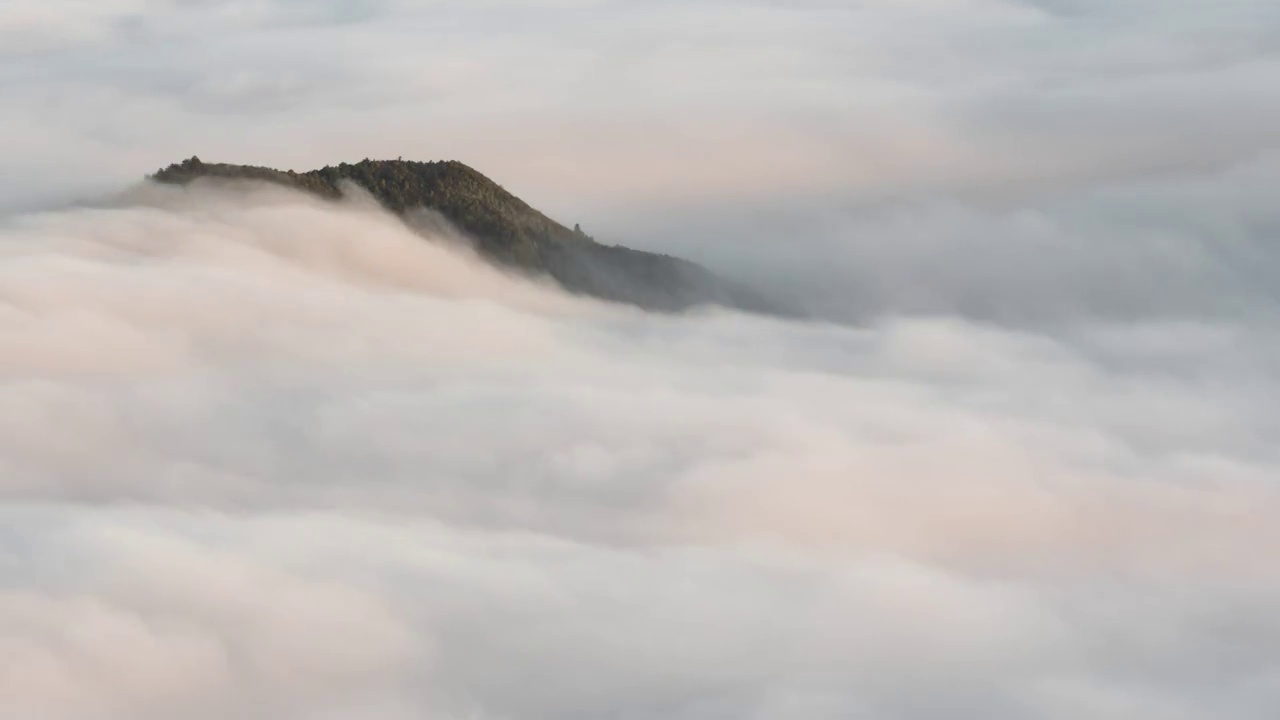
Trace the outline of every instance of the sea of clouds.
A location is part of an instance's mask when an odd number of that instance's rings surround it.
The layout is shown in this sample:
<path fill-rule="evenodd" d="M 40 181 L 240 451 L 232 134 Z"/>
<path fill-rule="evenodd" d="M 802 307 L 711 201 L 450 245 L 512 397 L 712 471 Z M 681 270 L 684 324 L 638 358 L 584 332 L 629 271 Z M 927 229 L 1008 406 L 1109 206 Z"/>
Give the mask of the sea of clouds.
<path fill-rule="evenodd" d="M 890 292 L 865 322 L 785 321 L 710 309 L 669 316 L 595 302 L 487 267 L 452 237 L 425 241 L 361 196 L 334 206 L 276 188 L 140 187 L 105 202 L 4 218 L 0 236 L 0 697 L 10 716 L 52 720 L 518 718 L 1266 718 L 1280 700 L 1280 573 L 1273 558 L 1280 510 L 1275 313 L 1258 299 L 1251 314 L 1115 318 L 1084 312 L 1037 329 L 954 312 L 895 312 Z M 1056 288 L 1014 280 L 1005 291 L 1033 306 Z M 1240 236 L 1236 250 L 1274 261 L 1274 250 Z"/>
<path fill-rule="evenodd" d="M 1271 720 L 1280 702 L 1280 207 L 1280 4 L 1263 0 L 1176 3 L 1165 0 L 315 0 L 8 0 L 0 5 L 0 719 L 25 720 Z M 446 227 L 423 239 L 357 192 L 335 205 L 270 187 L 134 186 L 145 172 L 191 156 L 301 170 L 367 158 L 462 159 L 553 217 L 603 240 L 689 257 L 806 312 L 805 321 L 758 317 L 712 308 L 671 316 L 593 301 L 487 267 Z"/>

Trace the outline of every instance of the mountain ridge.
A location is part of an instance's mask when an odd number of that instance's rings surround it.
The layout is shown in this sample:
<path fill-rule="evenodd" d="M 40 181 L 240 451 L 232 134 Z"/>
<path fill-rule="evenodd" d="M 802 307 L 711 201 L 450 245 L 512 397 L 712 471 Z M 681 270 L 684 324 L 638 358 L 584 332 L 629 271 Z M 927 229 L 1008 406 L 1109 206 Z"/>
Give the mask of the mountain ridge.
<path fill-rule="evenodd" d="M 204 162 L 194 156 L 147 176 L 153 182 L 183 185 L 199 180 L 262 181 L 289 187 L 334 201 L 341 197 L 343 182 L 351 182 L 369 192 L 383 207 L 404 219 L 413 209 L 424 208 L 438 212 L 475 241 L 478 253 L 495 264 L 529 274 L 548 276 L 570 292 L 661 311 L 679 311 L 702 305 L 718 305 L 763 314 L 788 314 L 758 293 L 719 277 L 696 263 L 672 256 L 599 243 L 576 227 L 572 230 L 545 215 L 476 170 L 458 161 L 365 160 L 301 172 L 259 166 Z"/>

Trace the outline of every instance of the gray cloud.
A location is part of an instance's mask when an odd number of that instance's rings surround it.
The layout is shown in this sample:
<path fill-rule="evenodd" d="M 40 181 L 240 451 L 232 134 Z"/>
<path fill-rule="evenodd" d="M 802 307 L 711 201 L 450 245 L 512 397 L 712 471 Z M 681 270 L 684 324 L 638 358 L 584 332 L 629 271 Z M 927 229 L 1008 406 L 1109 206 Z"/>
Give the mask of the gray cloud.
<path fill-rule="evenodd" d="M 1280 301 L 1274 278 L 1280 270 L 1275 238 L 1280 219 L 1269 196 L 1280 173 L 1274 153 L 1223 171 L 1102 184 L 1047 193 L 1023 202 L 966 202 L 943 196 L 892 198 L 839 205 L 820 199 L 752 205 L 697 205 L 644 212 L 614 210 L 599 232 L 666 252 L 680 252 L 747 279 L 824 317 L 865 322 L 884 313 L 951 314 L 1024 327 L 1068 324 L 1084 319 L 1117 322 L 1158 319 L 1169 321 L 1274 322 Z"/>

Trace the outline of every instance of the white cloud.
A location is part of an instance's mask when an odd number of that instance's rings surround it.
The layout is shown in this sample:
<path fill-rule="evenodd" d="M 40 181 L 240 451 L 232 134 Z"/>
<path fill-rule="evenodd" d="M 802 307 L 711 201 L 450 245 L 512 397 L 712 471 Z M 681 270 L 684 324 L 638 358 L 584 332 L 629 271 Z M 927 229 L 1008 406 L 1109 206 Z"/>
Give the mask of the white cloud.
<path fill-rule="evenodd" d="M 0 709 L 49 720 L 287 720 L 773 718 L 1263 719 L 1280 703 L 1280 576 L 1267 550 L 1277 545 L 1280 335 L 1277 322 L 1275 12 L 1270 4 L 965 0 L 837 2 L 300 2 L 292 0 L 171 0 L 163 2 L 7 3 L 0 10 L 0 153 L 0 539 Z M 189 155 L 299 169 L 363 157 L 460 158 L 537 205 L 601 238 L 696 258 L 833 320 L 795 323 L 712 310 L 664 317 L 576 298 L 482 265 L 453 233 L 426 242 L 358 196 L 334 207 L 276 189 L 126 187 L 145 172 Z M 18 209 L 109 193 L 108 199 L 36 213 Z"/>
<path fill-rule="evenodd" d="M 450 244 L 426 243 L 359 199 L 337 208 L 279 191 L 150 188 L 107 205 L 9 219 L 3 230 L 0 423 L 0 563 L 7 583 L 0 590 L 0 695 L 22 712 L 56 719 L 194 717 L 350 718 L 773 717 L 1266 717 L 1280 690 L 1273 682 L 1280 577 L 1263 549 L 1276 544 L 1274 374 L 1243 366 L 1215 377 L 1195 369 L 1230 365 L 1229 351 L 1275 356 L 1274 332 L 1241 333 L 1230 323 L 1144 320 L 1120 332 L 1108 322 L 1020 330 L 943 315 L 928 318 L 886 314 L 863 328 L 761 319 L 716 312 L 662 317 L 567 297 L 487 269 Z"/>

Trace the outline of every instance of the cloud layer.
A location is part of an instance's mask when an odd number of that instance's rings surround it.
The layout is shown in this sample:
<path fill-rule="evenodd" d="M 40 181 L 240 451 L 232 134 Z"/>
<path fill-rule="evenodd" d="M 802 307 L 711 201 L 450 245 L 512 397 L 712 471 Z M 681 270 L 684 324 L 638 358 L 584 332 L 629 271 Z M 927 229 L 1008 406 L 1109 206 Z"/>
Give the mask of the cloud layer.
<path fill-rule="evenodd" d="M 1280 706 L 1280 576 L 1273 559 L 1280 508 L 1280 302 L 1277 9 L 1273 2 L 1169 3 L 1156 0 L 550 1 L 9 0 L 0 12 L 0 528 L 0 715 L 45 720 L 380 720 L 755 719 L 1262 720 Z M 547 212 L 602 239 L 694 258 L 811 311 L 810 322 L 781 321 L 710 310 L 669 317 L 577 298 L 480 264 L 454 232 L 423 240 L 357 194 L 334 206 L 269 187 L 132 187 L 143 172 L 189 156 L 303 169 L 363 157 L 460 158 Z"/>
<path fill-rule="evenodd" d="M 294 0 L 48 2 L 15 0 L 0 8 L 0 103 L 11 109 L 0 122 L 0 144 L 12 173 L 0 186 L 7 207 L 110 188 L 194 152 L 204 158 L 302 169 L 365 157 L 458 158 L 491 174 L 552 214 L 599 216 L 602 206 L 696 198 L 723 200 L 927 192 L 1005 195 L 1149 173 L 1200 171 L 1243 162 L 1280 141 L 1280 91 L 1276 91 L 1278 10 L 1263 0 L 1182 7 L 1145 0 L 1086 2 L 971 0 L 638 3 L 620 0 L 298 2 Z"/>
<path fill-rule="evenodd" d="M 485 267 L 451 241 L 425 242 L 358 197 L 336 207 L 271 189 L 142 188 L 105 205 L 14 217 L 3 226 L 0 419 L 1 496 L 0 696 L 18 715 L 48 718 L 560 718 L 611 714 L 637 718 L 1265 717 L 1280 699 L 1275 662 L 1280 646 L 1280 576 L 1265 549 L 1276 545 L 1277 477 L 1274 325 L 1155 319 L 1119 327 L 1097 320 L 1063 332 L 1029 331 L 948 315 L 885 314 L 862 326 L 783 322 L 715 312 L 663 317 L 572 298 Z"/>

